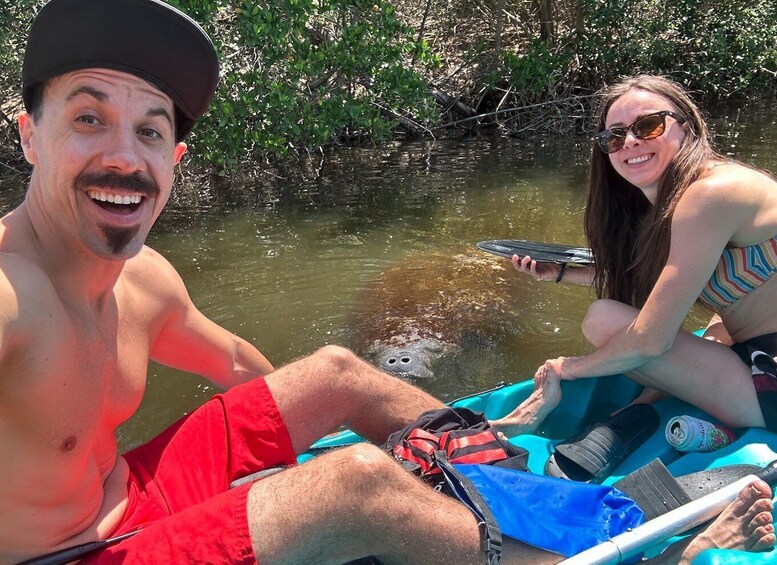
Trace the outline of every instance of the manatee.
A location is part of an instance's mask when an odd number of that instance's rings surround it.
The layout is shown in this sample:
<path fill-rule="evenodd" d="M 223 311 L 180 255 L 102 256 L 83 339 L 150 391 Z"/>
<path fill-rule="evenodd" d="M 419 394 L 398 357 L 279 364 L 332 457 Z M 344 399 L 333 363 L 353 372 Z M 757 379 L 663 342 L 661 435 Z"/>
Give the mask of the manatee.
<path fill-rule="evenodd" d="M 505 335 L 515 331 L 522 304 L 531 299 L 527 287 L 532 283 L 514 271 L 509 261 L 475 251 L 471 253 L 440 253 L 416 255 L 401 261 L 384 271 L 368 286 L 359 300 L 352 324 L 354 341 L 350 346 L 359 354 L 383 370 L 401 377 L 423 379 L 433 377 L 435 364 L 442 359 L 459 354 L 468 348 L 493 346 Z"/>

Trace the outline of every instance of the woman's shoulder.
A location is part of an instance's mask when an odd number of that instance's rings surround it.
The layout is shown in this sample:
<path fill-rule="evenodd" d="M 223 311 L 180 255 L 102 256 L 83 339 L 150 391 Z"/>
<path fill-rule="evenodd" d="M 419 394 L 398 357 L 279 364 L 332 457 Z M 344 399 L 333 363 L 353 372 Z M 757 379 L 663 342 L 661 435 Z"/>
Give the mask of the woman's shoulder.
<path fill-rule="evenodd" d="M 688 187 L 688 195 L 709 198 L 721 198 L 725 200 L 738 199 L 742 197 L 761 199 L 763 191 L 774 191 L 777 187 L 777 181 L 767 173 L 745 164 L 735 161 L 712 161 L 703 175 Z"/>

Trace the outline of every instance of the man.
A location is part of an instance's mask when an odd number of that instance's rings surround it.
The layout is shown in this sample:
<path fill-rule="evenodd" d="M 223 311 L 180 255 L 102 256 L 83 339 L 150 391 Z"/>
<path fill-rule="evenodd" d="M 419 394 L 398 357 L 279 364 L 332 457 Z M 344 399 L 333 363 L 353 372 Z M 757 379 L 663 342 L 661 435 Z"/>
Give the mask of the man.
<path fill-rule="evenodd" d="M 158 0 L 53 0 L 42 8 L 30 31 L 23 69 L 25 112 L 18 117 L 23 150 L 33 169 L 26 200 L 0 223 L 0 451 L 0 562 L 8 563 L 143 528 L 128 540 L 88 557 L 96 562 L 122 560 L 141 563 L 342 562 L 374 554 L 390 561 L 478 562 L 480 538 L 476 521 L 466 508 L 436 493 L 408 475 L 375 447 L 365 446 L 342 450 L 251 484 L 229 489 L 231 481 L 261 469 L 295 463 L 295 455 L 338 425 L 347 425 L 377 442 L 440 403 L 420 391 L 377 372 L 345 350 L 331 347 L 277 371 L 257 349 L 208 320 L 194 306 L 172 265 L 142 244 L 170 195 L 174 169 L 187 147 L 181 142 L 212 98 L 219 73 L 216 55 L 208 37 L 192 20 Z M 149 359 L 203 375 L 224 389 L 231 389 L 150 443 L 124 456 L 117 453 L 115 429 L 132 415 L 142 399 Z"/>
<path fill-rule="evenodd" d="M 0 473 L 0 563 L 11 563 L 88 542 L 139 532 L 85 557 L 88 563 L 342 563 L 374 554 L 382 563 L 477 563 L 483 561 L 478 523 L 465 507 L 431 489 L 405 472 L 379 449 L 367 444 L 337 450 L 295 467 L 296 456 L 322 435 L 344 424 L 377 443 L 440 402 L 403 382 L 384 375 L 342 348 L 329 347 L 276 371 L 257 349 L 208 320 L 194 307 L 177 272 L 143 242 L 170 195 L 174 168 L 187 148 L 182 141 L 213 96 L 219 69 L 210 40 L 192 20 L 158 0 L 52 0 L 40 11 L 30 31 L 23 71 L 25 112 L 18 117 L 23 150 L 33 169 L 26 200 L 0 221 Z M 148 359 L 200 374 L 227 390 L 147 444 L 122 456 L 117 450 L 115 429 L 135 412 L 144 393 Z M 508 542 L 504 562 L 556 562 L 558 558 Z M 230 490 L 231 481 L 278 465 L 291 468 Z M 751 515 L 767 497 L 763 496 L 737 501 Z"/>

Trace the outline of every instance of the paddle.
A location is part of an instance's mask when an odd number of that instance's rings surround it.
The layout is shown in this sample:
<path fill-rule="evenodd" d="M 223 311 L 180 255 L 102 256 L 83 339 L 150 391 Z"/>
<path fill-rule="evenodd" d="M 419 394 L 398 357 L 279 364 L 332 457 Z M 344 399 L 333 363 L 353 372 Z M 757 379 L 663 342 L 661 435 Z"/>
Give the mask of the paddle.
<path fill-rule="evenodd" d="M 616 536 L 609 540 L 563 561 L 560 565 L 605 565 L 621 563 L 625 560 L 638 555 L 645 549 L 706 522 L 714 518 L 736 499 L 737 495 L 743 488 L 759 478 L 770 484 L 777 482 L 777 459 L 758 472 L 747 476 L 714 492 L 690 502 L 676 509 L 657 517 L 630 531 Z"/>
<path fill-rule="evenodd" d="M 537 262 L 577 265 L 590 265 L 594 263 L 591 249 L 562 244 L 553 244 L 523 240 L 490 240 L 477 243 L 478 249 L 503 257 L 511 259 L 514 254 L 521 258 L 528 255 Z"/>
<path fill-rule="evenodd" d="M 16 565 L 63 565 L 77 560 L 94 551 L 108 547 L 132 536 L 142 530 L 138 529 L 115 537 L 85 543 L 30 559 L 19 563 Z"/>

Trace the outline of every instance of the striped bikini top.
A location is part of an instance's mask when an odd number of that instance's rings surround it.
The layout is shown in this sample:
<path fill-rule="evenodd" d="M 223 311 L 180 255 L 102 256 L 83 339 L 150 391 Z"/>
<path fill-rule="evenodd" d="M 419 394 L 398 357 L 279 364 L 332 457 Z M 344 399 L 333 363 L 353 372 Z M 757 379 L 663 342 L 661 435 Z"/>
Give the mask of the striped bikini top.
<path fill-rule="evenodd" d="M 743 248 L 725 248 L 715 270 L 700 296 L 700 300 L 715 311 L 719 311 L 735 302 L 755 289 L 777 272 L 777 235 L 761 243 Z"/>

